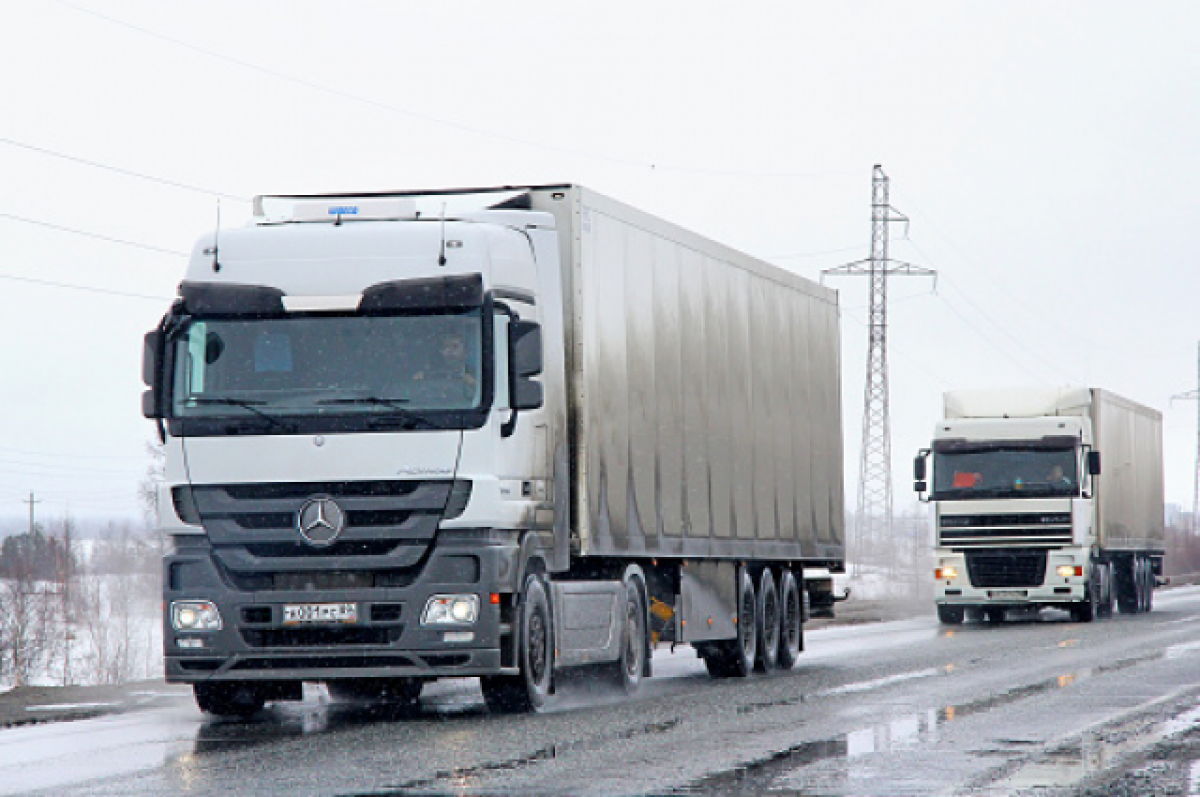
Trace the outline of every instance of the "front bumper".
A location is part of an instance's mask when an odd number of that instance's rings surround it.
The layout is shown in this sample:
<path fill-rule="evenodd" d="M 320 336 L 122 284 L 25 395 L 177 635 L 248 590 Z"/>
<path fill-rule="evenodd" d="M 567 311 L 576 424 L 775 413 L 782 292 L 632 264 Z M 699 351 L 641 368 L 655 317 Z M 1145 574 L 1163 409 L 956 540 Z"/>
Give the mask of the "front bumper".
<path fill-rule="evenodd" d="M 1017 607 L 1027 605 L 1059 605 L 1083 602 L 1088 599 L 1088 585 L 1090 552 L 1083 550 L 1055 550 L 1047 553 L 1045 569 L 1040 578 L 1030 579 L 1040 583 L 988 584 L 981 585 L 973 583 L 965 555 L 961 552 L 938 550 L 936 554 L 937 574 L 941 575 L 949 568 L 955 571 L 953 578 L 938 577 L 935 582 L 934 599 L 940 605 L 1003 607 Z M 1057 573 L 1059 567 L 1080 568 L 1081 575 L 1062 576 Z"/>
<path fill-rule="evenodd" d="M 171 683 L 192 683 L 217 680 L 312 681 L 351 678 L 396 677 L 436 678 L 516 673 L 504 650 L 511 650 L 511 615 L 517 546 L 495 543 L 472 547 L 435 545 L 409 585 L 350 589 L 239 589 L 208 550 L 178 552 L 165 558 L 164 621 L 165 679 Z M 448 594 L 476 594 L 479 599 L 478 618 L 468 625 L 422 626 L 420 618 L 430 596 Z M 223 627 L 214 631 L 177 631 L 171 626 L 170 605 L 177 600 L 211 600 L 219 609 Z M 285 605 L 353 603 L 358 615 L 354 623 L 284 623 Z M 464 579 L 464 559 L 477 564 Z"/>

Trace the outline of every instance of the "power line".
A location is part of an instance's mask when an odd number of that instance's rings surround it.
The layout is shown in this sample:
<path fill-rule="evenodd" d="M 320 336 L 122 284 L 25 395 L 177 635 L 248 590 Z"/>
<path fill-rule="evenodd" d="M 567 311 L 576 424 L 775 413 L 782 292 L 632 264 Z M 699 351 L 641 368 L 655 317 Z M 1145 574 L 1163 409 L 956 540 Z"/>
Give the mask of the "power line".
<path fill-rule="evenodd" d="M 788 172 L 729 170 L 685 166 L 616 156 L 600 152 L 573 148 L 501 133 L 404 108 L 293 75 L 244 59 L 216 52 L 197 45 L 64 0 L 58 0 L 59 3 L 80 13 L 91 15 L 107 22 L 208 57 L 327 95 L 410 118 L 480 136 L 533 148 L 613 163 L 641 169 L 734 177 L 807 179 L 845 175 L 849 172 Z"/>
<path fill-rule="evenodd" d="M 6 280 L 56 288 L 66 289 L 130 298 L 152 300 L 158 302 L 171 301 L 170 297 L 134 293 L 102 288 L 23 277 L 12 275 L 0 274 L 0 280 Z"/>
<path fill-rule="evenodd" d="M 76 163 L 167 186 L 215 197 L 246 203 L 252 202 L 249 198 L 228 194 L 138 172 L 71 155 L 46 148 L 7 138 L 0 137 L 1 143 Z"/>
<path fill-rule="evenodd" d="M 65 226 L 0 211 L 0 217 L 32 225 L 48 228 L 81 236 L 104 241 L 183 258 L 190 257 L 189 253 L 173 250 L 90 232 L 71 227 Z"/>

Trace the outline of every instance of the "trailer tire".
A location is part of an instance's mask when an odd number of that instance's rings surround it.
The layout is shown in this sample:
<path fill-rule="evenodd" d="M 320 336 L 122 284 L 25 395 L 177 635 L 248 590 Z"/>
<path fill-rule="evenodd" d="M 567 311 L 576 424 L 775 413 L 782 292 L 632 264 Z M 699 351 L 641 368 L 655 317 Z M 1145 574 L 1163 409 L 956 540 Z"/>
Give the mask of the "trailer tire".
<path fill-rule="evenodd" d="M 781 632 L 779 643 L 778 665 L 781 670 L 790 670 L 795 664 L 803 647 L 803 607 L 796 578 L 790 570 L 784 569 L 781 576 L 780 593 Z"/>
<path fill-rule="evenodd" d="M 1139 575 L 1140 571 L 1136 564 L 1137 559 L 1132 557 L 1128 559 L 1123 559 L 1115 563 L 1115 583 L 1117 591 L 1118 608 L 1122 614 L 1134 614 L 1140 611 L 1141 603 L 1140 594 L 1142 590 L 1139 584 Z"/>
<path fill-rule="evenodd" d="M 483 676 L 480 680 L 484 699 L 491 711 L 501 713 L 532 713 L 542 709 L 550 693 L 553 669 L 553 659 L 552 619 L 549 598 L 543 580 L 536 575 L 527 575 L 520 599 L 517 650 L 520 673 L 516 675 Z"/>
<path fill-rule="evenodd" d="M 780 603 L 779 594 L 774 576 L 770 568 L 764 568 L 760 578 L 757 596 L 757 654 L 755 669 L 760 672 L 773 672 L 778 666 L 778 658 L 781 633 Z"/>
<path fill-rule="evenodd" d="M 951 625 L 959 625 L 963 623 L 965 618 L 966 613 L 964 608 L 960 606 L 938 605 L 937 612 L 939 620 L 942 624 Z"/>
<path fill-rule="evenodd" d="M 758 627 L 757 618 L 757 603 L 753 582 L 744 569 L 738 574 L 738 612 L 734 639 L 705 646 L 701 652 L 710 676 L 715 678 L 746 677 L 753 672 L 757 654 Z"/>
<path fill-rule="evenodd" d="M 194 697 L 199 708 L 205 713 L 217 716 L 233 716 L 245 718 L 257 713 L 266 705 L 266 691 L 255 684 L 245 683 L 213 682 L 193 684 Z"/>
<path fill-rule="evenodd" d="M 621 627 L 620 656 L 617 661 L 605 665 L 608 677 L 621 691 L 628 695 L 636 693 L 640 686 L 645 669 L 648 648 L 646 614 L 641 588 L 636 580 L 630 578 L 625 581 L 625 597 Z"/>
<path fill-rule="evenodd" d="M 1156 586 L 1156 578 L 1154 572 L 1152 560 L 1146 558 L 1146 592 L 1145 611 L 1150 613 L 1153 609 L 1154 593 Z"/>

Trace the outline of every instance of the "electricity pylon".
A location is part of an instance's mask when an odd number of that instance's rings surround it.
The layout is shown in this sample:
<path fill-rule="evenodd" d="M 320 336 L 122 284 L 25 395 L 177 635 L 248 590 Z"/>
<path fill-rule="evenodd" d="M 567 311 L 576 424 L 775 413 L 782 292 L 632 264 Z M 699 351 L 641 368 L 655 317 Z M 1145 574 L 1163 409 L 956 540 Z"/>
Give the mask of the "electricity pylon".
<path fill-rule="evenodd" d="M 822 271 L 822 276 L 863 275 L 870 277 L 870 299 L 868 325 L 869 332 L 857 508 L 852 549 L 856 549 L 855 571 L 859 566 L 862 552 L 882 542 L 892 542 L 893 514 L 887 352 L 887 278 L 892 275 L 936 277 L 936 271 L 888 258 L 888 224 L 897 221 L 908 223 L 908 218 L 889 205 L 889 179 L 879 165 L 874 165 L 872 186 L 872 236 L 870 258 Z M 893 556 L 888 556 L 889 571 L 894 567 Z"/>
<path fill-rule="evenodd" d="M 1191 534 L 1196 535 L 1200 526 L 1200 485 L 1200 345 L 1198 346 L 1197 381 L 1197 389 L 1171 397 L 1172 402 L 1176 400 L 1197 400 L 1197 455 L 1194 479 L 1193 502 L 1190 527 Z"/>

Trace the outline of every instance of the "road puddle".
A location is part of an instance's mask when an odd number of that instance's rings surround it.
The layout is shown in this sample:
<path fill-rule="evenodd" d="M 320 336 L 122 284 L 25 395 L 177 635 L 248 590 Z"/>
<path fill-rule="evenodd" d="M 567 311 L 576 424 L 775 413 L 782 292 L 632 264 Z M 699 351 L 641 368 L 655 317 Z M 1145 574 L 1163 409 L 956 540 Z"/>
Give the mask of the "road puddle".
<path fill-rule="evenodd" d="M 875 794 L 882 781 L 896 793 L 905 793 L 906 777 L 920 794 L 923 772 L 900 773 L 877 755 L 932 747 L 953 730 L 946 727 L 965 718 L 1054 691 L 1068 689 L 1100 674 L 1121 670 L 1141 662 L 1173 655 L 1169 649 L 1151 655 L 1113 662 L 1098 668 L 1082 668 L 982 699 L 904 715 L 829 739 L 805 742 L 773 754 L 764 759 L 701 780 L 676 792 L 685 795 L 723 794 L 728 792 L 797 795 Z M 1145 737 L 1140 731 L 1126 739 L 1107 739 L 1092 735 L 1078 744 L 1062 746 L 1025 764 L 1031 750 L 1045 744 L 1043 739 L 1006 738 L 994 739 L 995 748 L 979 754 L 1012 760 L 1012 771 L 1003 773 L 1005 780 L 985 786 L 985 793 L 1008 794 L 1021 789 L 1068 785 L 1101 771 L 1132 745 L 1144 744 Z M 856 692 L 914 678 L 953 672 L 952 665 L 828 690 L 824 694 Z M 1155 739 L 1181 733 L 1200 721 L 1200 706 L 1161 724 Z"/>

